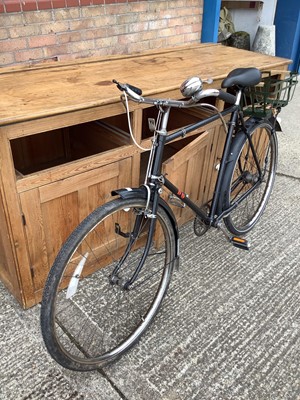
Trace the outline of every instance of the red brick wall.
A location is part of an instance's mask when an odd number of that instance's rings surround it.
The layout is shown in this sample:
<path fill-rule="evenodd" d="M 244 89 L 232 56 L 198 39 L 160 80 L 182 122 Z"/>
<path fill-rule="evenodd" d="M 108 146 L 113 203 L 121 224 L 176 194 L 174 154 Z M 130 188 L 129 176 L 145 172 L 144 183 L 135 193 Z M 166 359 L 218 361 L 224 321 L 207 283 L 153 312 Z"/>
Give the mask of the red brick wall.
<path fill-rule="evenodd" d="M 203 0 L 133 0 L 0 0 L 0 66 L 6 66 L 20 64 L 36 63 L 48 60 L 64 60 L 92 56 L 115 54 L 127 54 L 151 49 L 175 46 L 200 41 L 202 22 L 202 8 Z"/>

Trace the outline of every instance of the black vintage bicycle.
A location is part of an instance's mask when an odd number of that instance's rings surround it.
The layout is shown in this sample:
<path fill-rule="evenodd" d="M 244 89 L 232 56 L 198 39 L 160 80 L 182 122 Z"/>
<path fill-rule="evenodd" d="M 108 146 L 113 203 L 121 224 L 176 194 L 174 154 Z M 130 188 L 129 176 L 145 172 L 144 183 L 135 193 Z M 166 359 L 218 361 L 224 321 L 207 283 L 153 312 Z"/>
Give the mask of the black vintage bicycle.
<path fill-rule="evenodd" d="M 222 88 L 228 90 L 204 89 L 200 78 L 191 78 L 182 83 L 181 90 L 184 100 L 157 99 L 143 97 L 141 90 L 133 86 L 113 81 L 123 93 L 121 97 L 129 113 L 128 100 L 156 106 L 158 111 L 156 121 L 150 120 L 153 136 L 151 149 L 144 184 L 138 188 L 117 189 L 113 193 L 116 198 L 93 211 L 71 234 L 61 249 L 50 271 L 45 287 L 41 311 L 41 324 L 43 337 L 48 351 L 55 360 L 66 368 L 77 370 L 90 370 L 100 367 L 117 359 L 134 345 L 146 330 L 157 313 L 168 288 L 174 267 L 179 263 L 179 232 L 173 212 L 161 195 L 165 188 L 183 204 L 194 212 L 194 233 L 200 237 L 211 227 L 220 228 L 232 244 L 243 249 L 248 249 L 248 244 L 243 235 L 252 229 L 263 213 L 271 193 L 274 182 L 277 162 L 277 141 L 275 127 L 276 114 L 291 99 L 298 77 L 292 73 L 287 79 L 277 80 L 269 77 L 262 79 L 261 72 L 255 68 L 239 68 L 232 71 L 222 83 Z M 217 179 L 212 199 L 205 206 L 196 204 L 183 192 L 162 174 L 162 156 L 166 144 L 218 119 L 222 120 L 227 133 Z M 204 107 L 214 111 L 208 118 L 168 134 L 169 113 L 172 108 L 185 108 Z M 209 97 L 219 98 L 228 105 L 220 113 L 216 107 L 204 102 Z"/>

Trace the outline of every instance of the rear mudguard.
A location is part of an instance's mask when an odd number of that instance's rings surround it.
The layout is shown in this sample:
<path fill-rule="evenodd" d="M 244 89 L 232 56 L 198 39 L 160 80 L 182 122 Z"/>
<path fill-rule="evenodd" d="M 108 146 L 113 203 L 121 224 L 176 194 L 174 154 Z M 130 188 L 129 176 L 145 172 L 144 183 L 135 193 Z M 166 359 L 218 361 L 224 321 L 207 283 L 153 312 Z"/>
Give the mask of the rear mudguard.
<path fill-rule="evenodd" d="M 237 132 L 237 133 L 235 137 L 232 142 L 230 155 L 227 162 L 228 163 L 235 161 L 237 153 L 242 147 L 246 141 L 247 140 L 247 136 L 245 132 L 241 129 Z M 245 125 L 247 129 L 247 131 L 252 132 L 258 124 L 264 123 L 269 124 L 271 129 L 272 129 L 272 133 L 275 137 L 275 140 L 277 140 L 276 131 L 277 130 L 276 125 L 274 127 L 275 121 L 276 120 L 270 121 L 270 119 L 265 119 L 263 120 L 258 118 L 252 117 L 246 121 Z M 276 121 L 278 124 L 279 125 L 278 121 Z"/>
<path fill-rule="evenodd" d="M 175 237 L 175 256 L 177 260 L 179 256 L 179 234 L 177 222 L 173 212 L 169 205 L 168 205 L 164 199 L 160 198 L 159 199 L 159 204 L 164 210 L 168 216 L 172 225 Z M 147 198 L 147 192 L 146 187 L 142 186 L 138 188 L 125 188 L 112 191 L 113 196 L 117 195 L 121 197 L 122 199 L 135 198 L 141 198 L 146 200 Z"/>
<path fill-rule="evenodd" d="M 277 120 L 279 119 L 272 116 L 268 120 L 275 129 L 276 132 L 283 132 L 283 131 L 281 127 L 280 122 Z"/>

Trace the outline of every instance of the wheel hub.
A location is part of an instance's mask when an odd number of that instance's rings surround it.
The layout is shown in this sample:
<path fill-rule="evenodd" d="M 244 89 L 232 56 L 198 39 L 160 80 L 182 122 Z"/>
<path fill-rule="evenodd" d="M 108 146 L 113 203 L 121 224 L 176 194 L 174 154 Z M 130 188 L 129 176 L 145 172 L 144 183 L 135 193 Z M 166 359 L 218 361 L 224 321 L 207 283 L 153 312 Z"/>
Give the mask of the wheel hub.
<path fill-rule="evenodd" d="M 254 184 L 258 182 L 258 175 L 256 174 L 252 174 L 248 171 L 245 171 L 243 174 L 243 181 L 246 183 Z"/>

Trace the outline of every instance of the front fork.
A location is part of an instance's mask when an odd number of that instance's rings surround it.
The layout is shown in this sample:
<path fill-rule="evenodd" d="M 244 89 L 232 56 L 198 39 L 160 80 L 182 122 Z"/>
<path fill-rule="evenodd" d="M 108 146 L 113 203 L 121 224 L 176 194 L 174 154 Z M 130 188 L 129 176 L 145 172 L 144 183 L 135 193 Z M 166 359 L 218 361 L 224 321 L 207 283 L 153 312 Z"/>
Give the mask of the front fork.
<path fill-rule="evenodd" d="M 151 210 L 140 211 L 142 213 L 137 214 L 132 232 L 126 233 L 121 232 L 119 225 L 115 225 L 116 233 L 122 236 L 130 238 L 123 255 L 114 269 L 110 277 L 110 284 L 117 284 L 121 285 L 124 290 L 128 290 L 132 284 L 136 281 L 141 270 L 149 253 L 152 243 L 156 225 L 157 216 L 158 200 L 159 197 L 158 192 L 153 202 L 153 206 Z M 145 222 L 145 218 L 147 218 L 149 222 L 149 226 L 147 230 L 147 240 L 144 248 L 143 253 L 135 270 L 133 274 L 125 283 L 121 283 L 118 274 L 136 242 L 139 238 L 143 228 Z"/>
<path fill-rule="evenodd" d="M 128 290 L 132 284 L 136 281 L 148 255 L 153 241 L 157 219 L 157 213 L 162 182 L 160 180 L 162 161 L 163 152 L 167 134 L 167 126 L 171 107 L 169 105 L 164 109 L 160 106 L 159 115 L 160 125 L 158 130 L 156 132 L 156 139 L 152 146 L 152 149 L 147 170 L 147 175 L 145 181 L 145 186 L 148 186 L 149 193 L 148 194 L 151 198 L 151 210 L 146 210 L 136 217 L 136 218 L 133 230 L 130 234 L 130 239 L 123 256 L 122 257 L 115 268 L 110 277 L 110 282 L 120 284 L 118 273 L 138 238 L 143 226 L 143 219 L 146 217 L 150 221 L 147 238 L 143 253 L 137 266 L 133 274 L 125 283 L 121 285 L 123 289 Z M 150 201 L 150 198 L 148 198 L 147 205 Z"/>

